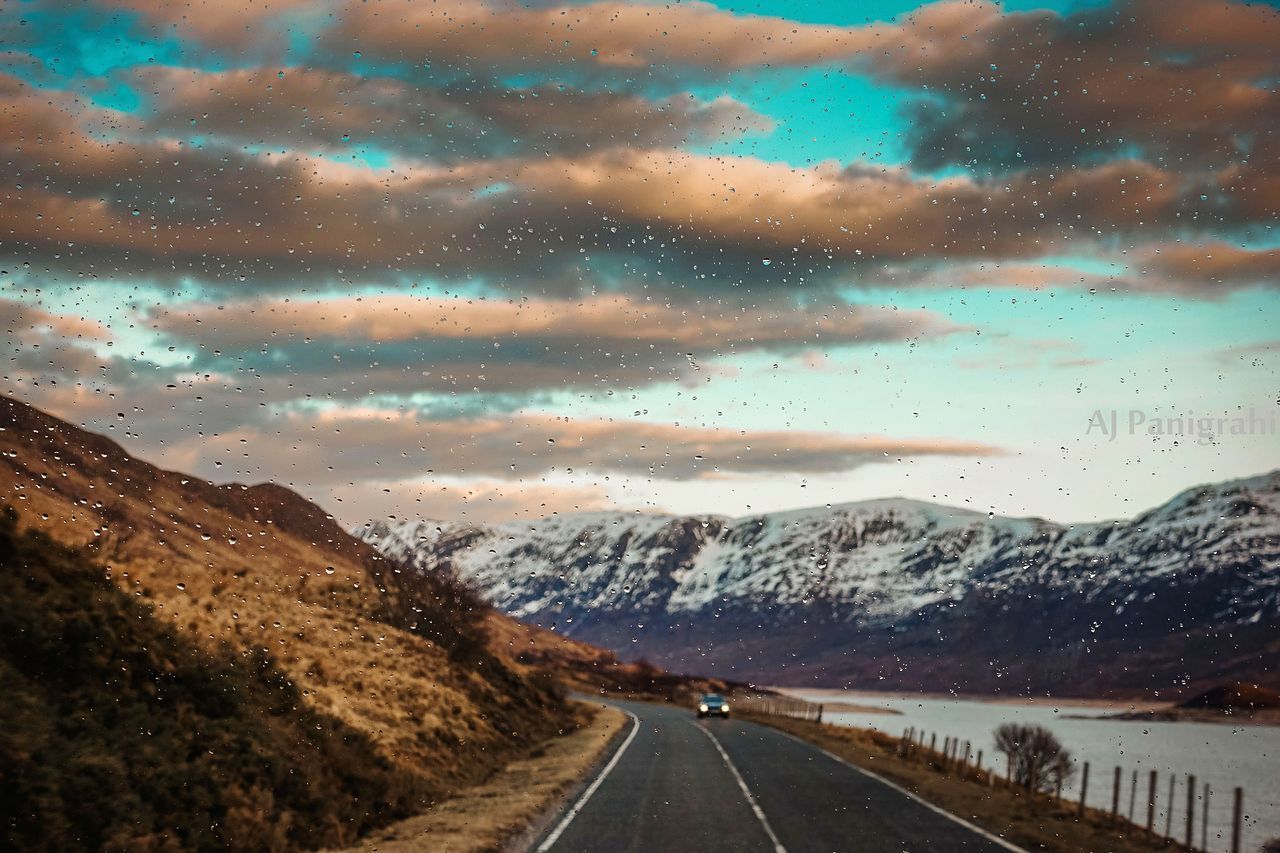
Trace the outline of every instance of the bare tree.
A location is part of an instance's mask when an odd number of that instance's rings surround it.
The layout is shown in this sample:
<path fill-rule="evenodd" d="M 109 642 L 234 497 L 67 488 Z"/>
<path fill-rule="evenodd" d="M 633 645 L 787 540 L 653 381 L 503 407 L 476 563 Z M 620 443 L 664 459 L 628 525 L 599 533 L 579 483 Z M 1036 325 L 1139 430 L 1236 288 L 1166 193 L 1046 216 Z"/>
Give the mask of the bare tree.
<path fill-rule="evenodd" d="M 1051 791 L 1068 781 L 1074 772 L 1070 753 L 1050 730 L 1038 725 L 1006 723 L 998 727 L 995 733 L 996 748 L 1008 756 L 1013 782 L 1032 791 Z"/>

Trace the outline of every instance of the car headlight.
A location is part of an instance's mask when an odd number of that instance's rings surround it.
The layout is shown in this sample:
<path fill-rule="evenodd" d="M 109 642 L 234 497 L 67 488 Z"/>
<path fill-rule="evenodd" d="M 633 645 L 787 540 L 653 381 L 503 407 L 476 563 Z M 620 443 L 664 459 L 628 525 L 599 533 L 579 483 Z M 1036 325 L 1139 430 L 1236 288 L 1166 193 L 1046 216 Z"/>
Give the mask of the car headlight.
<path fill-rule="evenodd" d="M 702 712 L 707 712 L 709 709 L 707 705 L 703 704 L 699 706 L 699 710 Z"/>
<path fill-rule="evenodd" d="M 726 702 L 722 704 L 722 709 L 727 711 L 729 708 L 729 703 Z"/>

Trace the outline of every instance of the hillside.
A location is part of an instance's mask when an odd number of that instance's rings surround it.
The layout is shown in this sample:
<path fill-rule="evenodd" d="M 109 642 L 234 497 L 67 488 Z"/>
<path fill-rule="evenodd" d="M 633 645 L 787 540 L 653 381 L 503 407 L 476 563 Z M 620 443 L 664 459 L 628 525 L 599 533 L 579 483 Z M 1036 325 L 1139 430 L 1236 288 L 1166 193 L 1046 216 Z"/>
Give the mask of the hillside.
<path fill-rule="evenodd" d="M 375 521 L 352 531 L 387 554 L 429 572 L 453 572 L 473 582 L 499 609 L 577 638 L 668 667 L 769 683 L 936 691 L 1181 695 L 1228 680 L 1276 684 L 1275 662 L 1280 644 L 1280 471 L 1263 476 L 1186 491 L 1160 507 L 1129 521 L 1064 526 L 1037 519 L 1010 519 L 899 498 L 738 519 L 597 513 L 486 527 L 416 521 L 391 526 Z"/>
<path fill-rule="evenodd" d="M 172 629 L 172 642 L 146 665 L 163 669 L 172 660 L 230 661 L 262 658 L 292 694 L 281 730 L 313 718 L 350 733 L 351 750 L 362 751 L 392 779 L 413 782 L 395 808 L 423 807 L 462 785 L 470 784 L 564 726 L 569 718 L 556 686 L 488 646 L 486 608 L 448 580 L 398 572 L 369 546 L 350 537 L 319 508 L 279 486 L 215 486 L 135 460 L 112 441 L 77 428 L 9 398 L 0 398 L 0 502 L 17 510 L 15 537 L 33 530 L 81 553 L 66 560 L 96 566 L 128 599 L 144 606 L 159 627 L 138 628 L 148 636 Z M 300 835 L 291 841 L 305 846 L 345 842 L 375 818 L 357 773 L 342 775 L 338 798 L 360 797 L 363 817 L 347 816 L 340 802 L 330 801 L 299 818 L 324 829 L 318 836 Z M 61 694 L 47 682 L 33 696 L 31 713 L 46 713 Z M 286 803 L 265 796 L 256 802 L 269 819 L 283 819 Z M 65 627 L 52 610 L 31 625 L 54 636 Z M 6 558 L 3 571 L 14 584 L 30 570 Z M 260 699 L 250 696 L 228 714 L 250 713 Z M 134 641 L 127 632 L 112 656 L 128 654 Z M 119 702 L 135 701 L 128 694 L 137 684 L 119 683 Z M 254 751 L 252 738 L 237 745 L 247 754 Z M 315 790 L 324 791 L 324 775 L 318 774 Z"/>
<path fill-rule="evenodd" d="M 298 689 L 262 651 L 203 650 L 152 615 L 146 604 L 113 585 L 84 552 L 61 547 L 39 532 L 16 533 L 16 517 L 10 511 L 0 517 L 0 635 L 0 691 L 0 838 L 7 849 L 197 849 L 316 847 L 338 843 L 406 813 L 427 791 L 417 776 L 379 755 L 366 736 L 335 718 L 307 707 Z"/>

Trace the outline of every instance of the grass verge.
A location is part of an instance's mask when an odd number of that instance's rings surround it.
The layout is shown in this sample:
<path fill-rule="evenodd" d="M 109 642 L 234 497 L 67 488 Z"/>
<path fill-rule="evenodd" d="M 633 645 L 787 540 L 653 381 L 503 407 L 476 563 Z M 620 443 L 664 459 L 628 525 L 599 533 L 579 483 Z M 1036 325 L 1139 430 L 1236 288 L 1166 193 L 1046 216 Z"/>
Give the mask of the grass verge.
<path fill-rule="evenodd" d="M 1083 850 L 1122 853 L 1143 853 L 1154 850 L 1184 850 L 1183 846 L 1160 839 L 1147 840 L 1143 829 L 1122 818 L 1113 821 L 1109 813 L 1088 807 L 1081 816 L 1076 802 L 1056 801 L 1049 795 L 1031 795 L 1023 789 L 1006 787 L 1001 779 L 992 780 L 986 772 L 973 770 L 962 777 L 941 770 L 941 755 L 936 761 L 900 758 L 897 754 L 897 739 L 873 730 L 842 727 L 785 717 L 746 713 L 740 716 L 799 737 L 849 762 L 894 782 L 933 804 L 1026 849 L 1072 853 Z"/>
<path fill-rule="evenodd" d="M 398 822 L 368 836 L 359 847 L 350 848 L 346 853 L 405 853 L 430 849 L 442 853 L 479 853 L 507 849 L 515 840 L 532 841 L 539 819 L 552 812 L 554 807 L 595 766 L 628 719 L 615 708 L 579 704 L 580 726 L 570 733 L 546 741 L 525 758 L 508 763 L 484 783 L 466 789 L 434 805 L 429 811 Z"/>

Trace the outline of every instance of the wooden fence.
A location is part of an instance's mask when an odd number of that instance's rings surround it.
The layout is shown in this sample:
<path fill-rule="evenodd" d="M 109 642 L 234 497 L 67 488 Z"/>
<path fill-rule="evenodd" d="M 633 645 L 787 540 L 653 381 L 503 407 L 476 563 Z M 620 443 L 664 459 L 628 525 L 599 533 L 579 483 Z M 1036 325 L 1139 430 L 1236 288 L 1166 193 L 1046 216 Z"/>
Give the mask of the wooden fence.
<path fill-rule="evenodd" d="M 1161 787 L 1158 770 L 1147 771 L 1145 784 L 1140 784 L 1141 775 L 1136 769 L 1127 774 L 1122 766 L 1114 766 L 1109 785 L 1109 807 L 1095 808 L 1116 825 L 1135 835 L 1143 837 L 1156 844 L 1175 846 L 1188 851 L 1210 851 L 1210 802 L 1215 793 L 1207 782 L 1198 786 L 1195 775 L 1168 774 L 1168 793 L 1164 801 L 1165 825 L 1161 833 L 1155 821 Z M 1007 756 L 1003 773 L 984 764 L 984 752 L 968 741 L 944 735 L 939 746 L 939 735 L 908 727 L 897 741 L 897 754 L 900 759 L 928 764 L 940 771 L 987 786 L 1016 787 Z M 1232 815 L 1226 832 L 1211 835 L 1222 843 L 1211 849 L 1241 853 L 1244 796 L 1242 787 L 1235 787 L 1232 793 Z M 1091 765 L 1085 761 L 1080 769 L 1079 799 L 1076 804 L 1078 818 L 1083 818 L 1088 807 Z M 1180 826 L 1175 827 L 1173 817 L 1178 796 L 1186 797 Z M 1145 820 L 1142 824 L 1137 809 L 1140 793 L 1145 799 Z M 1060 783 L 1055 790 L 1045 795 L 1061 802 L 1062 790 Z"/>
<path fill-rule="evenodd" d="M 753 713 L 775 716 L 782 716 L 822 723 L 823 705 L 809 702 L 793 697 L 777 694 L 749 694 L 734 697 L 731 703 L 732 709 Z"/>
<path fill-rule="evenodd" d="M 1126 775 L 1123 766 L 1115 766 L 1110 781 L 1109 809 L 1095 809 L 1129 833 L 1144 837 L 1153 843 L 1192 851 L 1210 851 L 1210 803 L 1215 794 L 1208 783 L 1198 785 L 1195 775 L 1183 776 L 1168 773 L 1168 792 L 1164 802 L 1165 821 L 1162 833 L 1156 823 L 1160 793 L 1163 789 L 1157 770 L 1148 771 L 1144 785 L 1137 769 Z M 939 734 L 908 727 L 897 741 L 896 752 L 899 759 L 927 764 L 939 771 L 977 784 L 1015 788 L 1007 758 L 1003 774 L 996 769 L 993 754 L 991 766 L 984 763 L 984 750 L 966 740 Z M 793 697 L 773 694 L 736 695 L 732 702 L 734 709 L 745 712 L 822 722 L 824 706 Z M 1243 789 L 1236 786 L 1232 792 L 1232 814 L 1227 832 L 1211 835 L 1222 843 L 1212 849 L 1241 853 L 1244 798 Z M 1085 761 L 1080 769 L 1079 798 L 1076 803 L 1078 817 L 1083 818 L 1088 805 L 1091 766 Z M 1180 826 L 1174 827 L 1175 804 L 1179 796 L 1186 798 Z M 1061 784 L 1052 792 L 1044 795 L 1058 801 L 1063 800 Z M 1139 795 L 1145 799 L 1145 815 L 1138 812 Z"/>

